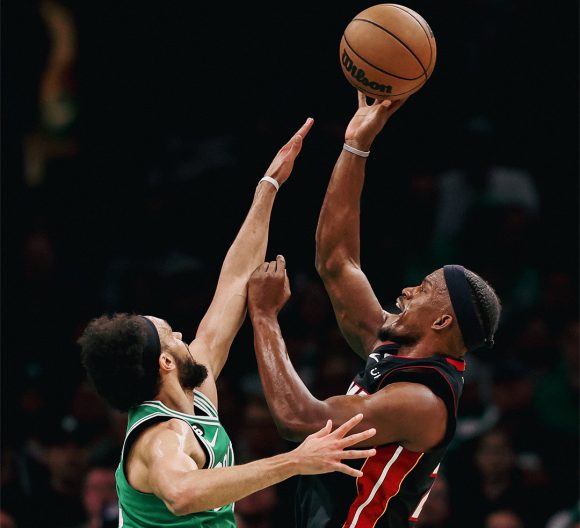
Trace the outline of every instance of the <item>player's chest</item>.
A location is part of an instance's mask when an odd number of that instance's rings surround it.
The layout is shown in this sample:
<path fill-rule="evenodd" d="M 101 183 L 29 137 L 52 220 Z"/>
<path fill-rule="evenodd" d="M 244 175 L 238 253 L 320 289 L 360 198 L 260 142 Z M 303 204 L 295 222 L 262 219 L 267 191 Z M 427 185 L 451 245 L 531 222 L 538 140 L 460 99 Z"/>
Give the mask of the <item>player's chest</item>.
<path fill-rule="evenodd" d="M 199 467 L 211 468 L 222 467 L 226 467 L 234 465 L 234 456 L 231 441 L 224 427 L 218 422 L 208 421 L 204 422 L 197 421 L 190 424 L 198 440 L 197 444 L 191 455 Z"/>
<path fill-rule="evenodd" d="M 393 356 L 386 354 L 371 354 L 368 360 L 364 370 L 359 373 L 354 379 L 349 388 L 346 394 L 371 394 L 380 389 L 383 384 L 385 379 L 393 372 L 405 367 L 395 360 L 392 360 Z"/>

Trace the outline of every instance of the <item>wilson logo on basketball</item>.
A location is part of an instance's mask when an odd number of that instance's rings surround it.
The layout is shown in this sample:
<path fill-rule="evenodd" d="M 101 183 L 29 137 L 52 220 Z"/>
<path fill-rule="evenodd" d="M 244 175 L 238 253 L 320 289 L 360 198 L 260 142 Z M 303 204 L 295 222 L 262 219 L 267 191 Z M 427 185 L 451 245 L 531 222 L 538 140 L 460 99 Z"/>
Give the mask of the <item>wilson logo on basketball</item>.
<path fill-rule="evenodd" d="M 342 59 L 342 64 L 346 72 L 347 72 L 358 82 L 366 87 L 368 87 L 373 90 L 388 94 L 392 93 L 392 86 L 378 83 L 379 82 L 371 81 L 366 77 L 365 71 L 357 66 L 347 53 L 346 50 L 343 50 Z"/>

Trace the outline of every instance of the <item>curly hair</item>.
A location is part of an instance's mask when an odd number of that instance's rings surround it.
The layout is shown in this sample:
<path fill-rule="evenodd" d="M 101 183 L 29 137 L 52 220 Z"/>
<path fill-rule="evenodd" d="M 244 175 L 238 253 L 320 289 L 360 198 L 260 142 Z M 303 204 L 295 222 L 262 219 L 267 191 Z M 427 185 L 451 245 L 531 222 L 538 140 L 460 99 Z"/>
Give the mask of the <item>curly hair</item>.
<path fill-rule="evenodd" d="M 493 346 L 493 338 L 498 328 L 501 314 L 501 302 L 497 294 L 491 285 L 478 275 L 471 270 L 465 269 L 465 275 L 470 287 L 473 301 L 476 308 L 476 312 L 482 326 L 488 346 Z"/>
<path fill-rule="evenodd" d="M 110 315 L 104 315 L 90 321 L 78 341 L 81 348 L 81 361 L 90 382 L 99 394 L 113 407 L 121 411 L 128 411 L 131 407 L 153 398 L 158 393 L 161 381 L 159 371 L 145 366 L 143 359 L 143 353 L 146 342 L 146 331 L 140 316 L 121 313 Z"/>

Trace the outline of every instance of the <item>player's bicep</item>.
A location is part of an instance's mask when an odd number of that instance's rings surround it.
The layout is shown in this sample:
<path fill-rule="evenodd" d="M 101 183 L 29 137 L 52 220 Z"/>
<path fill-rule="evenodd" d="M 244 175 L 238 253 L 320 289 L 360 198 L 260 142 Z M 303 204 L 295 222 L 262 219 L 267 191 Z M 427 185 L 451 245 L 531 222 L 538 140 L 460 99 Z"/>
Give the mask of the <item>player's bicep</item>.
<path fill-rule="evenodd" d="M 186 424 L 171 428 L 164 428 L 151 436 L 143 450 L 143 458 L 148 470 L 148 480 L 151 491 L 164 502 L 169 509 L 174 512 L 178 510 L 183 496 L 182 484 L 187 474 L 192 471 L 198 469 L 197 465 L 187 452 L 187 447 L 193 440 L 187 436 L 193 434 Z"/>
<path fill-rule="evenodd" d="M 232 343 L 244 320 L 246 311 L 246 282 L 242 280 L 232 280 L 228 283 L 218 285 L 212 301 L 197 330 L 195 340 L 203 345 L 203 351 L 205 363 L 210 367 L 215 378 L 218 377 L 226 361 Z"/>
<path fill-rule="evenodd" d="M 395 442 L 414 450 L 428 449 L 441 441 L 445 433 L 447 421 L 447 411 L 443 401 L 439 398 L 426 386 L 415 383 L 398 382 L 390 385 L 371 395 L 336 396 L 325 400 L 330 418 L 334 415 L 337 426 L 345 422 L 353 413 L 362 412 L 365 417 L 352 432 L 360 432 L 372 426 L 378 431 L 375 436 L 356 447 L 387 444 Z"/>
<path fill-rule="evenodd" d="M 361 269 L 355 266 L 343 266 L 339 272 L 324 276 L 323 280 L 331 301 L 338 324 L 345 338 L 353 350 L 365 359 L 375 346 L 378 338 L 378 333 L 384 321 L 384 312 L 366 276 Z"/>

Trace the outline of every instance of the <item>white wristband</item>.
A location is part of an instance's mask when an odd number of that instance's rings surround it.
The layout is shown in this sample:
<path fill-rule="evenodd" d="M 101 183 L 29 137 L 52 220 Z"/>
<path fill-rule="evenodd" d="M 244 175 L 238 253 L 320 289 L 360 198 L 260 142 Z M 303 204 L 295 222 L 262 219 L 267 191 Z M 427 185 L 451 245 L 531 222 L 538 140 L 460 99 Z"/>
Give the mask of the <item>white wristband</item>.
<path fill-rule="evenodd" d="M 351 153 L 360 157 L 366 158 L 370 155 L 370 151 L 362 151 L 344 143 L 343 145 L 343 149 Z"/>
<path fill-rule="evenodd" d="M 259 183 L 263 181 L 266 181 L 273 185 L 276 189 L 276 191 L 278 191 L 280 187 L 280 185 L 274 178 L 267 176 L 265 176 L 260 179 Z"/>

